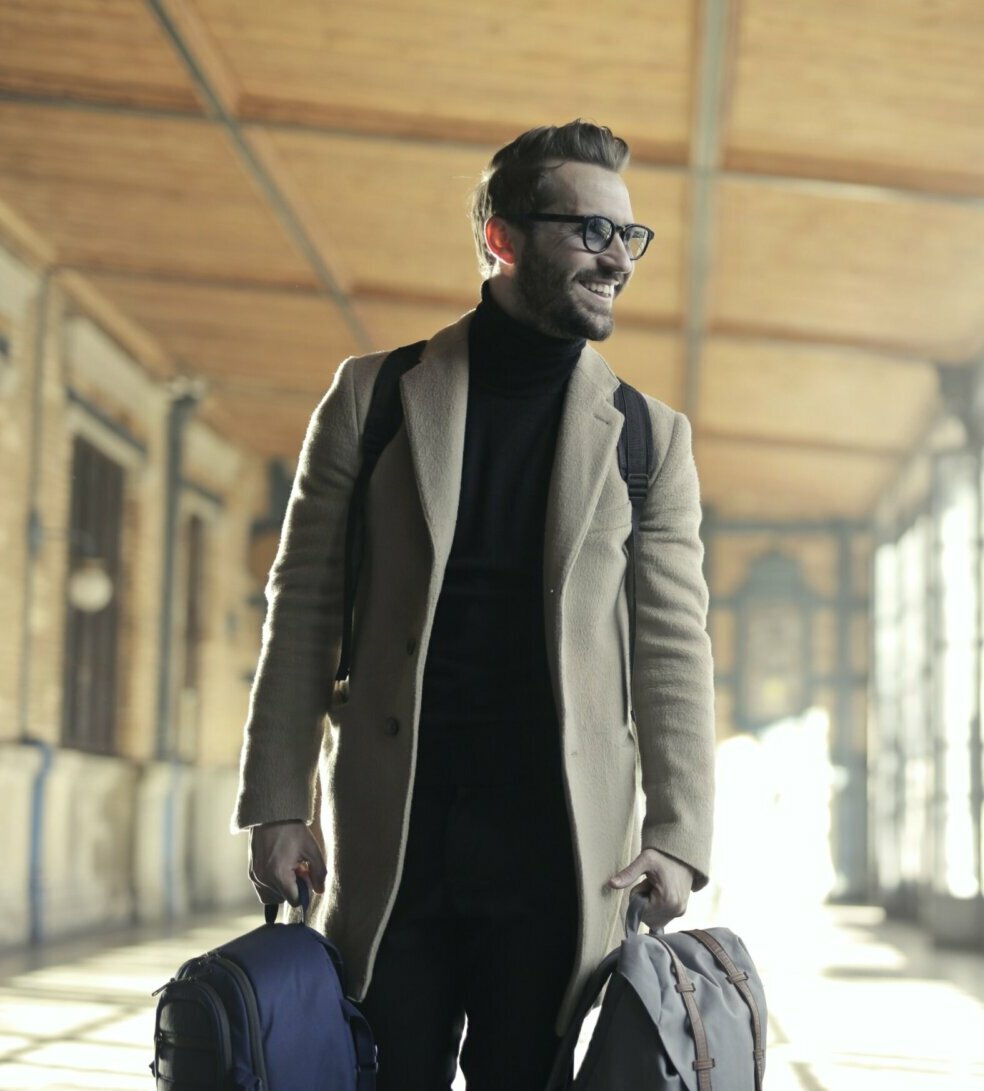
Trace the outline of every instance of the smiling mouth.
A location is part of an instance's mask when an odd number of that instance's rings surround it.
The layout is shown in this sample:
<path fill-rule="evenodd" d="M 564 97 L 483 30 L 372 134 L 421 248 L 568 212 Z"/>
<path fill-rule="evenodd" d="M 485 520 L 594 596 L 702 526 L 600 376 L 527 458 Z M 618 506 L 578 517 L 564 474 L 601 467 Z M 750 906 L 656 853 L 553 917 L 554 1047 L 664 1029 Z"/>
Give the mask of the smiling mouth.
<path fill-rule="evenodd" d="M 579 281 L 579 284 L 587 291 L 596 297 L 611 302 L 615 297 L 617 290 L 616 286 L 613 282 L 597 281 Z"/>

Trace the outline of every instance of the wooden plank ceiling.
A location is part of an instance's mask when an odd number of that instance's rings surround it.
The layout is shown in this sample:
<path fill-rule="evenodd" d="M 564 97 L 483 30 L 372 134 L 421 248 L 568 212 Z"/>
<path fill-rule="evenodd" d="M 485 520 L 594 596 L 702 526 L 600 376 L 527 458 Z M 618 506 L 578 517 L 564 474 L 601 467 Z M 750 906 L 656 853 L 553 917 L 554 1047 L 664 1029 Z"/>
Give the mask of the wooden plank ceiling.
<path fill-rule="evenodd" d="M 705 499 L 722 516 L 769 519 L 863 517 L 937 411 L 936 362 L 971 364 L 984 349 L 984 4 L 971 0 L 616 0 L 606 6 L 501 0 L 291 0 L 5 0 L 0 5 L 0 229 L 9 239 L 30 239 L 77 299 L 157 370 L 205 380 L 204 414 L 238 441 L 268 456 L 294 458 L 309 412 L 344 355 L 422 338 L 475 304 L 479 283 L 465 212 L 468 192 L 493 149 L 527 127 L 586 115 L 628 138 L 635 154 L 627 177 L 637 218 L 654 226 L 657 238 L 618 309 L 618 331 L 603 350 L 618 373 L 693 417 Z"/>

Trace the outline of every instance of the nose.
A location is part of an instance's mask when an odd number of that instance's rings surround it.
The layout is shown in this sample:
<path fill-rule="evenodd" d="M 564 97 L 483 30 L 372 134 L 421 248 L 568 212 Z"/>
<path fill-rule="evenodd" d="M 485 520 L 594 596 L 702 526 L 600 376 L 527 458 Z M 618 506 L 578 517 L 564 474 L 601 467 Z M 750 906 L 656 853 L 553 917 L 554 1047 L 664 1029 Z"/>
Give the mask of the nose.
<path fill-rule="evenodd" d="M 616 231 L 609 246 L 598 256 L 604 260 L 606 267 L 613 272 L 618 272 L 628 276 L 632 273 L 634 265 L 620 232 Z"/>

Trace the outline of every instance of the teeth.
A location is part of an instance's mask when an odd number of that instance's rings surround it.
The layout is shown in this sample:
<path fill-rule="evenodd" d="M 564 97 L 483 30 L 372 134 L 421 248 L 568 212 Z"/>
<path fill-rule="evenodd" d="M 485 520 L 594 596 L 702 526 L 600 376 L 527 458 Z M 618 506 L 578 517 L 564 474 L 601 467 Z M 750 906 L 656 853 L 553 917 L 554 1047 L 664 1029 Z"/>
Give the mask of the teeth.
<path fill-rule="evenodd" d="M 582 282 L 584 287 L 588 290 L 605 298 L 613 298 L 614 294 L 614 286 L 610 283 Z"/>

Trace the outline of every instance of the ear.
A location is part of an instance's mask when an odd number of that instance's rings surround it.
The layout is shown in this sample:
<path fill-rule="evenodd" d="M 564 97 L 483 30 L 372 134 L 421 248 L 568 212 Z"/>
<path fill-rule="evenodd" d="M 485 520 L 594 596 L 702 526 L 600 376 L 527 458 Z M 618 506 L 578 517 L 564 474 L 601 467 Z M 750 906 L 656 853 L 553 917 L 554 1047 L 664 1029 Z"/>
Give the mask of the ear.
<path fill-rule="evenodd" d="M 515 265 L 517 258 L 517 241 L 514 236 L 514 227 L 501 217 L 493 216 L 486 221 L 484 230 L 486 244 L 493 257 L 499 262 L 505 265 Z"/>

